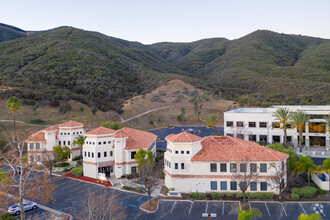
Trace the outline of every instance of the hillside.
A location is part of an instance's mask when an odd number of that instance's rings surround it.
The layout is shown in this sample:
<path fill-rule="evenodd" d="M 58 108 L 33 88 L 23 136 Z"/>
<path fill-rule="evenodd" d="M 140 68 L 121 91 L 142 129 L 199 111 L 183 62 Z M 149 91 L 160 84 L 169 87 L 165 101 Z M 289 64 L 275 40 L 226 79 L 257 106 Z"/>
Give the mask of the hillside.
<path fill-rule="evenodd" d="M 27 34 L 24 30 L 8 25 L 0 23 L 0 42 L 8 41 L 11 40 L 22 37 L 27 36 Z"/>
<path fill-rule="evenodd" d="M 121 113 L 124 101 L 133 97 L 147 93 L 175 78 L 183 80 L 220 98 L 237 101 L 243 104 L 266 106 L 273 104 L 330 104 L 330 40 L 294 35 L 281 34 L 269 31 L 257 31 L 236 40 L 229 40 L 222 38 L 205 39 L 189 43 L 159 43 L 151 45 L 145 45 L 107 36 L 99 33 L 82 30 L 70 27 L 61 27 L 51 30 L 39 32 L 32 35 L 0 43 L 0 98 L 7 98 L 11 95 L 16 95 L 23 99 L 25 104 L 34 105 L 50 105 L 56 107 L 65 101 L 74 100 L 90 106 L 97 106 L 101 111 L 114 110 Z"/>
<path fill-rule="evenodd" d="M 53 30 L 42 32 L 16 40 L 0 43 L 0 86 L 9 86 L 14 89 L 2 91 L 2 97 L 15 94 L 30 101 L 32 105 L 39 102 L 48 103 L 54 106 L 60 105 L 58 100 L 68 100 L 72 99 L 90 105 L 94 105 L 103 110 L 113 109 L 119 112 L 121 108 L 121 103 L 126 99 L 153 89 L 162 84 L 173 75 L 164 73 L 170 72 L 179 72 L 181 71 L 139 43 L 126 41 L 106 36 L 98 33 L 85 31 L 69 27 L 62 27 Z"/>
<path fill-rule="evenodd" d="M 228 99 L 235 99 L 243 103 L 247 102 L 256 105 L 268 105 L 272 103 L 301 104 L 323 104 L 330 103 L 329 95 L 330 91 L 330 40 L 301 36 L 281 34 L 269 31 L 257 31 L 236 40 L 216 39 L 207 39 L 190 43 L 160 43 L 151 45 L 152 50 L 165 59 L 184 70 L 186 70 L 188 75 L 203 79 L 213 91 Z"/>

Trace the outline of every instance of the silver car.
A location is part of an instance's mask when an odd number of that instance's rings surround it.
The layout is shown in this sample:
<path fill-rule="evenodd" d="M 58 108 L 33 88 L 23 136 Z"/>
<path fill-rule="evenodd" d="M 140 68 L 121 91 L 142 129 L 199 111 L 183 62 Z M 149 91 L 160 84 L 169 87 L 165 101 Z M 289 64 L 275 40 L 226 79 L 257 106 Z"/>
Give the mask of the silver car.
<path fill-rule="evenodd" d="M 33 210 L 37 208 L 38 206 L 39 205 L 35 202 L 23 202 L 24 207 L 24 211 Z M 20 203 L 16 204 L 18 205 L 14 205 L 8 208 L 8 212 L 12 214 L 13 215 L 20 215 Z"/>

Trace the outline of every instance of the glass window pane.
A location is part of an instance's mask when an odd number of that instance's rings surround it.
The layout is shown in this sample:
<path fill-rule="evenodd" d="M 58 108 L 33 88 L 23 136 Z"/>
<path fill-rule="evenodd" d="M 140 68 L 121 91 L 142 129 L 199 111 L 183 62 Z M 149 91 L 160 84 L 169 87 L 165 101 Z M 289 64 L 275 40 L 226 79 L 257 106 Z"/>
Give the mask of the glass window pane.
<path fill-rule="evenodd" d="M 221 187 L 221 190 L 227 190 L 227 181 L 221 181 L 220 183 Z"/>
<path fill-rule="evenodd" d="M 217 181 L 211 181 L 211 190 L 217 190 Z"/>

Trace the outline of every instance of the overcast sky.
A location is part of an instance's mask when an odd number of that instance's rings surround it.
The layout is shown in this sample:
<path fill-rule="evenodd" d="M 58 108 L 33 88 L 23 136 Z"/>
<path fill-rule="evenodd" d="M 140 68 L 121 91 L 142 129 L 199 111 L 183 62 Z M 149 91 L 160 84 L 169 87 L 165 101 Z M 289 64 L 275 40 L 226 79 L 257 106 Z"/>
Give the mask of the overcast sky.
<path fill-rule="evenodd" d="M 130 0 L 96 0 L 92 1 L 80 0 L 0 0 L 0 23 L 10 24 L 25 30 L 43 30 L 50 29 L 60 26 L 71 26 L 87 30 L 96 31 L 111 36 L 147 44 L 164 41 L 181 42 L 188 42 L 205 38 L 218 37 L 224 37 L 230 39 L 235 39 L 259 29 L 265 29 L 288 34 L 299 34 L 330 39 L 330 0 L 206 0 Z"/>

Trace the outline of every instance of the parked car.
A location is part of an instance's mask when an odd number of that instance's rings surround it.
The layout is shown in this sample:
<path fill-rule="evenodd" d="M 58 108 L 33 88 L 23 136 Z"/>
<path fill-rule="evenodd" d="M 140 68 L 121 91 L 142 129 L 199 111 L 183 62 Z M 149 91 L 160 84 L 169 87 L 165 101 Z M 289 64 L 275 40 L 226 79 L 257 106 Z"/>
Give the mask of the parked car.
<path fill-rule="evenodd" d="M 35 202 L 23 202 L 24 207 L 24 211 L 33 210 L 35 210 L 38 206 L 39 205 Z M 8 208 L 8 212 L 14 215 L 20 215 L 20 203 L 16 204 L 18 205 L 14 205 Z"/>

